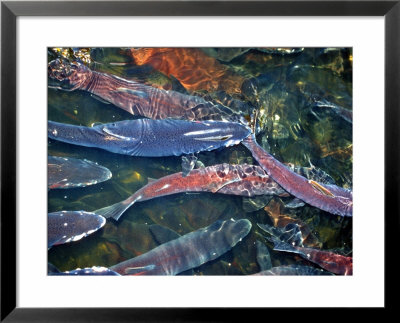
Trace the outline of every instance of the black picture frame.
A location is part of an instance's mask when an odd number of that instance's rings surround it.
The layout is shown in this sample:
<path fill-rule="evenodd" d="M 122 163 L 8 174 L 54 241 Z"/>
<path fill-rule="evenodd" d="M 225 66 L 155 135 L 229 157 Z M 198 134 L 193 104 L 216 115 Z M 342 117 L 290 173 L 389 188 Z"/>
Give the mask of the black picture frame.
<path fill-rule="evenodd" d="M 400 1 L 267 1 L 98 1 L 95 6 L 90 1 L 2 1 L 1 6 L 1 321 L 8 322 L 80 322 L 91 321 L 102 322 L 151 321 L 155 322 L 168 321 L 233 321 L 243 309 L 219 308 L 215 309 L 175 308 L 38 308 L 16 308 L 16 273 L 16 161 L 16 135 L 17 131 L 16 118 L 16 20 L 18 16 L 384 16 L 385 24 L 385 180 L 385 309 L 390 309 L 394 305 L 390 298 L 391 290 L 398 286 L 398 274 L 390 275 L 394 267 L 392 259 L 399 253 L 394 238 L 399 236 L 399 150 L 400 72 Z M 373 255 L 371 255 L 371 265 L 373 265 Z M 373 177 L 373 164 L 370 169 Z"/>

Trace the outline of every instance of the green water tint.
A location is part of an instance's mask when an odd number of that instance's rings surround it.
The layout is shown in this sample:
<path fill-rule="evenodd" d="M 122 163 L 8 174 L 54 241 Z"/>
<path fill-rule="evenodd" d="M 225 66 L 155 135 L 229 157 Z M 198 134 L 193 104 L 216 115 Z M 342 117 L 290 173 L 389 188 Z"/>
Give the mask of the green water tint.
<path fill-rule="evenodd" d="M 261 111 L 260 122 L 263 130 L 257 137 L 259 143 L 279 160 L 301 166 L 310 166 L 309 162 L 329 174 L 339 186 L 352 187 L 352 125 L 327 108 L 311 108 L 311 95 L 315 94 L 352 111 L 352 49 L 329 50 L 309 48 L 292 55 L 285 55 L 266 53 L 259 50 L 244 50 L 240 48 L 222 50 L 214 49 L 204 49 L 207 54 L 218 59 L 233 71 L 249 80 L 257 77 L 260 81 L 256 93 L 246 91 L 230 96 L 234 99 L 250 102 Z M 272 245 L 261 236 L 256 224 L 261 223 L 272 225 L 271 219 L 262 206 L 263 201 L 268 204 L 268 198 L 255 201 L 255 211 L 243 209 L 243 198 L 209 193 L 195 194 L 180 194 L 163 197 L 136 204 L 127 211 L 118 223 L 109 220 L 102 229 L 79 241 L 50 248 L 48 260 L 61 270 L 98 266 L 110 266 L 129 258 L 142 254 L 158 245 L 147 226 L 153 224 L 158 224 L 173 230 L 182 235 L 206 226 L 217 220 L 248 218 L 253 224 L 252 232 L 230 251 L 219 258 L 194 269 L 195 275 L 240 275 L 256 273 L 259 269 L 256 260 L 255 240 L 260 240 L 269 246 L 273 266 L 307 263 L 295 255 L 272 251 Z M 109 153 L 101 150 L 75 146 L 49 140 L 48 151 L 49 155 L 88 159 L 110 169 L 113 175 L 110 180 L 92 186 L 65 190 L 49 190 L 48 195 L 48 212 L 64 210 L 79 210 L 92 211 L 123 200 L 145 185 L 150 178 L 158 178 L 181 171 L 181 157 L 149 158 L 131 157 Z M 48 89 L 48 120 L 72 124 L 90 126 L 96 123 L 105 123 L 137 118 L 111 104 L 107 104 L 82 91 L 68 92 Z M 352 218 L 342 218 L 306 205 L 295 209 L 284 208 L 284 213 L 306 224 L 318 240 L 324 250 L 329 249 L 345 255 L 352 255 Z M 133 65 L 131 58 L 126 55 L 126 50 L 117 48 L 91 49 L 92 62 L 89 68 L 165 88 L 173 88 L 173 79 L 151 68 Z M 255 163 L 247 149 L 242 144 L 216 151 L 198 153 L 199 160 L 206 166 L 223 163 Z M 221 97 L 221 93 L 197 93 L 212 98 Z M 291 198 L 273 197 L 271 201 L 291 202 Z M 58 54 L 51 53 L 48 60 L 54 59 Z"/>

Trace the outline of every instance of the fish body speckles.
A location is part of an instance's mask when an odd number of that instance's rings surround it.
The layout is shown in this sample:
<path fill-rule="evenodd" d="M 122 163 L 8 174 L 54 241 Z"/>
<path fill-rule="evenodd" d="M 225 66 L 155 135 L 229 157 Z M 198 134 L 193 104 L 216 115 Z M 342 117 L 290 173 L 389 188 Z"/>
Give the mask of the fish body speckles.
<path fill-rule="evenodd" d="M 140 119 L 117 122 L 90 127 L 76 126 L 49 121 L 48 136 L 52 139 L 81 146 L 101 148 L 110 152 L 134 156 L 152 157 L 173 156 L 178 156 L 217 149 L 238 144 L 250 134 L 250 129 L 240 123 L 232 122 L 209 121 L 205 123 L 170 119 L 160 120 Z M 58 135 L 54 136 L 55 130 Z"/>

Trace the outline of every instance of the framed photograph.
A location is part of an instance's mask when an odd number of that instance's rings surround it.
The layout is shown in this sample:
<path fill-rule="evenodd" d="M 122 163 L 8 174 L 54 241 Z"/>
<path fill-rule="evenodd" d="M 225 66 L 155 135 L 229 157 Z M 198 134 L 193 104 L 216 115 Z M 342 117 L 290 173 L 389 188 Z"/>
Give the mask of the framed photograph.
<path fill-rule="evenodd" d="M 394 237 L 399 231 L 392 214 L 398 214 L 398 151 L 399 23 L 400 4 L 396 1 L 315 1 L 311 2 L 237 1 L 208 1 L 42 2 L 4 1 L 1 7 L 2 22 L 1 197 L 1 319 L 7 322 L 36 320 L 47 321 L 155 321 L 180 320 L 226 319 L 238 308 L 359 307 L 390 308 L 388 278 Z"/>

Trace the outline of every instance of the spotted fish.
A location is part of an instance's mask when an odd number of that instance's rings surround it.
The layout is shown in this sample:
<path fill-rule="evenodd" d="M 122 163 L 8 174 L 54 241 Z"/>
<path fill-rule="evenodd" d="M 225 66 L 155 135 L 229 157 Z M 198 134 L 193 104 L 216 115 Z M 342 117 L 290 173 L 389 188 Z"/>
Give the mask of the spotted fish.
<path fill-rule="evenodd" d="M 61 212 L 48 213 L 48 248 L 57 245 L 79 240 L 84 237 L 93 233 L 105 225 L 106 219 L 100 215 L 94 213 L 82 211 L 59 211 Z"/>
<path fill-rule="evenodd" d="M 257 240 L 256 243 L 256 247 L 257 251 L 256 256 L 257 262 L 260 268 L 260 272 L 253 274 L 253 276 L 276 275 L 328 275 L 332 275 L 330 273 L 321 269 L 309 266 L 299 265 L 296 264 L 284 266 L 279 266 L 273 267 L 268 249 L 266 245 Z"/>
<path fill-rule="evenodd" d="M 156 88 L 133 81 L 128 80 L 115 76 L 90 70 L 89 68 L 78 62 L 69 62 L 63 59 L 58 59 L 51 61 L 48 65 L 48 73 L 50 80 L 50 86 L 56 88 L 70 91 L 80 89 L 93 94 L 101 99 L 111 103 L 118 107 L 123 109 L 133 115 L 142 116 L 153 119 L 163 119 L 170 118 L 190 120 L 220 120 L 240 122 L 246 123 L 242 115 L 221 104 L 215 104 L 200 97 L 188 95 L 173 91 L 168 91 Z"/>
<path fill-rule="evenodd" d="M 292 171 L 285 165 L 277 160 L 260 146 L 258 144 L 254 135 L 250 135 L 241 143 L 249 149 L 253 156 L 264 170 L 280 185 L 289 193 L 307 203 L 330 213 L 342 216 L 352 216 L 353 203 L 352 196 L 352 191 L 333 185 L 320 183 L 306 178 Z"/>
<path fill-rule="evenodd" d="M 279 266 L 273 267 L 268 270 L 261 271 L 252 275 L 253 276 L 307 276 L 328 275 L 333 275 L 328 272 L 321 269 L 309 266 L 301 265 L 287 265 L 285 266 Z"/>
<path fill-rule="evenodd" d="M 88 275 L 93 276 L 91 275 L 100 276 L 106 275 L 109 276 L 119 276 L 121 275 L 105 267 L 99 266 L 94 266 L 86 268 L 79 268 L 72 270 L 61 272 L 53 266 L 48 272 L 49 275 L 67 276 L 75 276 Z"/>
<path fill-rule="evenodd" d="M 48 156 L 48 189 L 59 189 L 79 187 L 83 187 L 105 181 L 112 177 L 111 171 L 105 167 L 101 166 L 94 162 L 85 159 L 85 160 L 68 157 L 64 157 Z"/>
<path fill-rule="evenodd" d="M 232 219 L 224 221 L 218 220 L 209 226 L 189 233 L 159 246 L 146 253 L 113 266 L 110 269 L 122 275 L 176 275 L 182 272 L 199 266 L 209 261 L 216 259 L 231 249 L 249 233 L 252 225 L 250 221 L 246 219 L 235 220 Z"/>
<path fill-rule="evenodd" d="M 275 245 L 273 250 L 298 254 L 303 258 L 318 265 L 318 266 L 335 274 L 342 275 L 352 275 L 353 271 L 352 257 L 344 256 L 333 252 L 310 248 L 303 247 L 301 242 L 298 238 L 301 233 L 297 224 L 293 224 L 287 225 L 280 235 L 275 234 L 280 230 L 266 225 L 262 225 L 258 224 L 259 227 L 272 235 L 268 239 Z"/>
<path fill-rule="evenodd" d="M 250 196 L 270 194 L 273 195 L 288 195 L 283 189 L 273 181 L 269 177 L 259 166 L 249 165 L 245 164 L 241 165 L 231 165 L 226 163 L 193 170 L 184 178 L 181 173 L 172 174 L 151 182 L 146 185 L 125 200 L 104 208 L 95 211 L 95 213 L 108 218 L 112 217 L 114 220 L 118 220 L 123 213 L 132 205 L 136 202 L 143 201 L 158 197 L 185 192 L 208 192 L 244 196 Z"/>
<path fill-rule="evenodd" d="M 137 119 L 97 125 L 90 127 L 72 125 L 48 121 L 48 134 L 49 138 L 68 143 L 83 146 L 100 148 L 111 152 L 133 156 L 155 157 L 168 156 L 179 156 L 204 151 L 208 151 L 238 144 L 250 134 L 250 129 L 242 124 L 231 122 L 210 121 L 198 122 L 168 119 L 163 120 Z"/>

